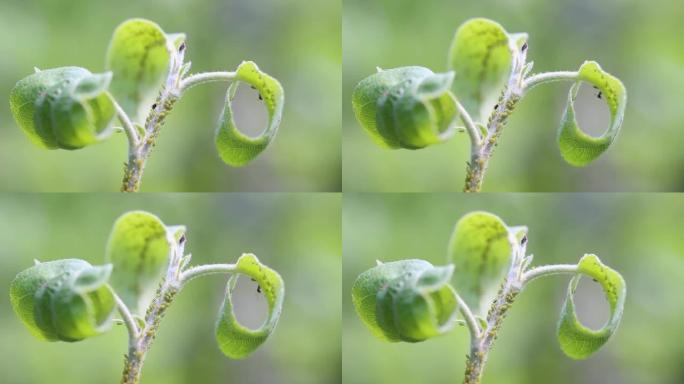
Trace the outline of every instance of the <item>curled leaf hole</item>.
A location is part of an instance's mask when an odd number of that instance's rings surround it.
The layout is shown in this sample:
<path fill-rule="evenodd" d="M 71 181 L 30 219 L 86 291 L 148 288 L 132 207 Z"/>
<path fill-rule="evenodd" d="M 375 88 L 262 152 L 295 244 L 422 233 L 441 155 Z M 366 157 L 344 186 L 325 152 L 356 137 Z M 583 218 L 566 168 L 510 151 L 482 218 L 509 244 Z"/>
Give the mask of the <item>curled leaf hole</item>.
<path fill-rule="evenodd" d="M 240 275 L 236 285 L 232 293 L 232 300 L 234 307 L 234 313 L 239 323 L 246 327 L 253 329 L 259 328 L 267 318 L 268 314 L 268 305 L 266 299 L 260 291 L 261 290 L 257 282 L 245 276 Z"/>
<path fill-rule="evenodd" d="M 234 114 L 233 117 L 238 129 L 244 134 L 251 137 L 257 137 L 264 131 L 268 124 L 268 114 L 265 106 L 263 102 L 263 98 L 255 88 L 241 82 L 233 99 L 231 105 Z"/>
<path fill-rule="evenodd" d="M 594 137 L 601 136 L 607 130 L 610 125 L 610 113 L 607 105 L 604 99 L 605 97 L 600 90 L 587 83 L 583 83 L 579 90 L 575 103 L 576 117 L 578 124 L 584 132 Z"/>
<path fill-rule="evenodd" d="M 586 276 L 580 280 L 574 295 L 574 301 L 578 318 L 582 324 L 591 329 L 599 329 L 604 326 L 610 317 L 610 309 L 603 290 L 601 284 Z"/>

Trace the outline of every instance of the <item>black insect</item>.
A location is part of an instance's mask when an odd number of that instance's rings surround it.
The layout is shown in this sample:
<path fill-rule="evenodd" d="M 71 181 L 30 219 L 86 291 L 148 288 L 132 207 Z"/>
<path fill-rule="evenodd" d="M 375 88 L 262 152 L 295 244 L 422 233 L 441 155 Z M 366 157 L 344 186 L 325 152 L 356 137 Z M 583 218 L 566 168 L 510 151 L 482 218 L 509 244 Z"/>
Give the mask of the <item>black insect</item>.
<path fill-rule="evenodd" d="M 526 41 L 522 46 L 521 48 L 521 52 L 522 51 L 524 52 L 528 47 L 528 45 Z"/>
<path fill-rule="evenodd" d="M 155 102 L 152 106 L 152 109 L 156 109 L 157 104 Z"/>
<path fill-rule="evenodd" d="M 524 235 L 520 242 L 523 247 L 527 242 L 528 240 L 527 235 Z"/>
<path fill-rule="evenodd" d="M 180 238 L 179 239 L 179 244 L 184 244 L 186 242 L 186 238 L 185 234 L 182 234 Z"/>
<path fill-rule="evenodd" d="M 250 88 L 254 90 L 256 90 L 256 87 L 253 85 L 251 85 Z"/>
<path fill-rule="evenodd" d="M 592 279 L 593 281 L 598 283 L 599 282 L 595 279 Z"/>
<path fill-rule="evenodd" d="M 499 106 L 499 104 L 495 104 L 494 109 L 495 110 L 497 110 Z"/>
<path fill-rule="evenodd" d="M 600 99 L 602 98 L 602 93 L 600 90 L 597 95 L 597 98 Z"/>
<path fill-rule="evenodd" d="M 263 98 L 261 94 L 259 94 L 258 97 L 259 100 L 263 100 Z"/>
<path fill-rule="evenodd" d="M 184 52 L 182 51 L 184 50 L 186 46 L 185 43 L 182 43 L 179 47 L 178 51 L 180 52 Z"/>
<path fill-rule="evenodd" d="M 257 288 L 257 292 L 260 293 L 262 292 L 261 289 L 260 285 L 258 285 Z"/>

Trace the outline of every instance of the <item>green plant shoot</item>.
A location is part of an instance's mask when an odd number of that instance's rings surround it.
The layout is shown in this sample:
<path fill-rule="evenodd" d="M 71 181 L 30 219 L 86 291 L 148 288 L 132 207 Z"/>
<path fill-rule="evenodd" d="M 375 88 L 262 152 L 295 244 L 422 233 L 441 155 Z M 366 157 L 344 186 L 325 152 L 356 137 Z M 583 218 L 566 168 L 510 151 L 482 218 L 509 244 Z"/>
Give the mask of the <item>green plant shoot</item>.
<path fill-rule="evenodd" d="M 228 165 L 238 167 L 246 165 L 264 151 L 275 136 L 281 121 L 284 104 L 284 90 L 276 79 L 263 72 L 251 61 L 243 61 L 234 72 L 212 72 L 189 74 L 191 63 L 184 61 L 187 45 L 185 33 L 165 33 L 157 23 L 142 19 L 131 19 L 125 21 L 115 29 L 106 54 L 106 72 L 95 74 L 80 67 L 65 67 L 42 70 L 36 68 L 34 73 L 19 81 L 12 90 L 10 96 L 10 109 L 17 123 L 33 143 L 43 148 L 75 150 L 106 140 L 119 130 L 125 132 L 128 142 L 128 158 L 125 167 L 121 190 L 125 192 L 135 192 L 139 190 L 146 162 L 168 115 L 187 89 L 200 84 L 219 81 L 233 81 L 228 89 L 221 120 L 215 134 L 215 144 L 219 157 Z M 269 117 L 268 125 L 258 137 L 250 137 L 239 131 L 232 117 L 232 101 L 239 83 L 248 84 L 256 89 L 264 103 Z M 114 124 L 117 117 L 120 125 Z"/>
<path fill-rule="evenodd" d="M 479 192 L 491 157 L 509 118 L 522 98 L 535 86 L 556 81 L 573 81 L 557 137 L 559 150 L 566 162 L 574 166 L 586 166 L 604 153 L 619 133 L 625 112 L 627 97 L 625 88 L 619 79 L 604 71 L 595 61 L 585 61 L 577 71 L 565 71 L 531 74 L 533 62 L 527 62 L 528 38 L 527 33 L 510 33 L 494 21 L 482 18 L 467 20 L 457 29 L 448 53 L 448 72 L 434 74 L 430 69 L 414 66 L 390 69 L 381 69 L 359 82 L 352 95 L 352 105 L 357 120 L 373 141 L 382 147 L 393 149 L 419 149 L 447 141 L 458 132 L 466 132 L 470 139 L 471 152 L 466 171 L 464 192 Z M 594 137 L 582 131 L 575 118 L 574 104 L 577 92 L 582 83 L 587 83 L 597 89 L 597 97 L 607 104 L 611 117 L 611 124 L 601 136 Z"/>
<path fill-rule="evenodd" d="M 125 384 L 138 384 L 145 357 L 156 336 L 160 321 L 178 293 L 191 279 L 211 274 L 232 274 L 228 281 L 224 302 L 218 313 L 215 329 L 215 337 L 220 350 L 229 358 L 240 359 L 247 357 L 266 341 L 275 328 L 281 313 L 284 297 L 284 283 L 279 274 L 259 261 L 254 254 L 243 254 L 235 264 L 211 264 L 190 267 L 191 255 L 183 255 L 186 242 L 186 229 L 182 226 L 167 226 L 157 217 L 142 210 L 124 213 L 115 223 L 110 236 L 105 257 L 106 264 L 94 266 L 81 259 L 69 259 L 41 262 L 19 273 L 10 285 L 10 300 L 15 314 L 33 335 L 42 340 L 75 342 L 107 332 L 116 322 L 126 324 L 129 336 L 129 344 L 121 382 Z M 239 275 L 250 277 L 259 284 L 268 304 L 268 318 L 261 327 L 255 330 L 247 328 L 238 322 L 233 311 L 232 294 Z M 113 319 L 117 309 L 121 316 L 121 320 Z"/>
<path fill-rule="evenodd" d="M 618 272 L 603 264 L 595 254 L 585 254 L 577 264 L 530 267 L 533 255 L 526 255 L 527 226 L 508 226 L 498 217 L 488 212 L 472 212 L 460 219 L 456 225 L 450 242 L 446 266 L 436 267 L 426 261 L 418 259 L 383 262 L 359 275 L 352 287 L 353 304 L 361 320 L 376 337 L 389 342 L 419 342 L 450 332 L 456 324 L 467 325 L 471 342 L 464 377 L 464 384 L 480 383 L 487 358 L 508 311 L 518 295 L 532 281 L 541 277 L 567 273 L 571 278 L 557 329 L 557 337 L 561 350 L 572 359 L 586 359 L 603 346 L 616 331 L 623 313 L 626 294 L 626 283 Z M 574 304 L 574 292 L 582 275 L 590 277 L 600 284 L 610 307 L 611 315 L 607 323 L 597 331 L 583 325 L 577 317 Z"/>

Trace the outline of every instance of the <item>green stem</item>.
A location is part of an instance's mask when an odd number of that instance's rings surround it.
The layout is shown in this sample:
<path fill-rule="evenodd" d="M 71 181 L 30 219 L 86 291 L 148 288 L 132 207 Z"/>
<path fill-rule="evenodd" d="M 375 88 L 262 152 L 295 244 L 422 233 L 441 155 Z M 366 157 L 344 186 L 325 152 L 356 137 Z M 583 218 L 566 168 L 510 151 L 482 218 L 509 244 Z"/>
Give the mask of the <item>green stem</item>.
<path fill-rule="evenodd" d="M 554 72 L 550 72 L 540 73 L 529 77 L 524 80 L 523 85 L 523 94 L 538 85 L 546 83 L 564 81 L 577 81 L 579 73 L 576 71 L 556 71 Z"/>
<path fill-rule="evenodd" d="M 182 93 L 193 86 L 205 83 L 211 82 L 228 81 L 232 81 L 236 76 L 235 72 L 207 72 L 203 73 L 200 73 L 189 76 L 182 80 L 179 87 L 181 92 Z"/>
<path fill-rule="evenodd" d="M 544 276 L 560 274 L 574 274 L 578 273 L 578 266 L 571 264 L 562 264 L 558 265 L 549 265 L 536 267 L 525 272 L 522 277 L 522 284 L 524 285 L 537 278 Z"/>
<path fill-rule="evenodd" d="M 235 272 L 236 268 L 235 264 L 208 264 L 206 265 L 196 266 L 183 271 L 180 275 L 179 281 L 183 284 L 187 283 L 190 280 L 202 276 L 211 274 L 226 273 L 230 273 Z"/>

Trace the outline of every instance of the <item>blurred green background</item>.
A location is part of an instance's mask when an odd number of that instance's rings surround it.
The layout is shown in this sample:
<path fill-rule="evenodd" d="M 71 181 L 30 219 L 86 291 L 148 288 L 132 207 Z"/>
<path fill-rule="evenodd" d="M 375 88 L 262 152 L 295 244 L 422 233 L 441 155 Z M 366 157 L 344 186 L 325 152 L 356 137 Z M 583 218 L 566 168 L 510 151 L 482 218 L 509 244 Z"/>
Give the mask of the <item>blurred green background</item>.
<path fill-rule="evenodd" d="M 115 191 L 119 189 L 127 154 L 127 143 L 122 133 L 102 143 L 76 151 L 48 151 L 32 145 L 10 116 L 8 98 L 11 89 L 18 80 L 32 73 L 34 65 L 42 69 L 70 65 L 81 66 L 95 72 L 103 71 L 106 51 L 111 34 L 117 25 L 127 18 L 142 17 L 157 21 L 166 32 L 184 32 L 188 35 L 186 60 L 193 61 L 192 72 L 220 70 L 233 71 L 242 60 L 255 60 L 262 70 L 277 78 L 285 88 L 286 100 L 283 120 L 277 137 L 260 157 L 245 168 L 231 168 L 220 160 L 214 147 L 214 133 L 225 95 L 226 84 L 219 83 L 201 86 L 188 92 L 171 113 L 148 163 L 142 185 L 142 191 L 334 191 L 340 190 L 341 52 L 341 0 L 308 1 L 300 0 L 149 0 L 122 2 L 99 0 L 3 0 L 0 4 L 0 45 L 4 54 L 0 64 L 0 91 L 5 95 L 0 110 L 0 189 L 16 191 Z M 246 101 L 236 105 L 236 119 L 245 132 L 256 135 L 265 125 L 265 112 L 255 93 L 250 93 Z M 249 86 L 240 89 L 249 92 Z"/>
<path fill-rule="evenodd" d="M 115 219 L 127 210 L 142 209 L 157 214 L 167 224 L 185 224 L 189 230 L 186 252 L 193 254 L 193 264 L 236 261 L 242 252 L 254 252 L 262 262 L 278 271 L 285 281 L 286 294 L 283 312 L 274 334 L 250 357 L 242 361 L 229 360 L 219 350 L 214 339 L 214 324 L 224 295 L 226 276 L 211 276 L 192 281 L 178 296 L 162 321 L 157 338 L 148 355 L 142 377 L 144 384 L 229 383 L 336 383 L 340 381 L 341 275 L 340 195 L 287 194 L 221 195 L 191 194 L 122 196 L 114 193 L 97 195 L 2 195 L 0 200 L 0 292 L 0 369 L 3 383 L 21 384 L 48 383 L 119 383 L 127 339 L 125 326 L 116 326 L 106 334 L 76 343 L 47 343 L 33 338 L 11 311 L 8 294 L 10 282 L 18 272 L 33 265 L 33 259 L 48 260 L 76 257 L 101 265 L 109 231 Z M 236 301 L 238 318 L 253 319 L 254 312 L 266 308 L 265 300 L 252 286 L 242 290 L 244 300 Z"/>
<path fill-rule="evenodd" d="M 463 21 L 473 17 L 486 17 L 499 21 L 509 32 L 529 32 L 529 59 L 535 62 L 534 71 L 577 70 L 584 60 L 593 59 L 624 82 L 629 96 L 622 132 L 605 154 L 587 168 L 574 168 L 563 161 L 557 148 L 556 133 L 567 97 L 568 83 L 548 85 L 531 90 L 512 116 L 491 162 L 483 189 L 487 191 L 678 191 L 684 189 L 684 152 L 680 147 L 684 115 L 680 100 L 684 97 L 684 52 L 681 38 L 684 34 L 684 2 L 664 0 L 643 1 L 631 0 L 594 1 L 590 0 L 488 0 L 466 1 L 436 0 L 423 1 L 403 0 L 345 0 L 343 8 L 343 183 L 344 191 L 452 191 L 461 189 L 470 152 L 467 137 L 462 134 L 448 142 L 417 151 L 384 149 L 377 147 L 363 131 L 354 118 L 351 106 L 352 88 L 363 78 L 375 72 L 375 67 L 389 68 L 419 64 L 435 71 L 446 71 L 447 52 L 456 29 Z M 598 134 L 607 128 L 608 114 L 606 107 L 591 93 L 591 87 L 582 87 L 587 92 L 578 99 L 578 120 L 589 133 Z"/>
<path fill-rule="evenodd" d="M 529 231 L 528 254 L 535 254 L 533 265 L 557 263 L 576 263 L 584 253 L 595 253 L 607 264 L 621 273 L 627 282 L 627 299 L 620 327 L 606 345 L 588 360 L 572 361 L 561 352 L 556 339 L 556 325 L 569 280 L 569 276 L 552 276 L 530 283 L 513 305 L 490 355 L 483 382 L 492 384 L 567 383 L 673 384 L 684 382 L 684 345 L 681 341 L 684 301 L 681 294 L 684 277 L 684 243 L 681 232 L 684 209 L 684 196 L 665 194 L 609 195 L 603 194 L 558 194 L 456 195 L 391 195 L 345 194 L 343 203 L 343 383 L 461 383 L 468 346 L 468 330 L 458 327 L 447 335 L 416 344 L 383 342 L 372 336 L 355 314 L 351 300 L 351 287 L 358 274 L 374 266 L 376 259 L 387 261 L 420 257 L 437 265 L 445 265 L 447 244 L 456 221 L 465 213 L 475 210 L 486 210 L 499 215 L 509 225 L 528 225 Z M 608 317 L 608 306 L 599 287 L 589 279 L 582 279 L 576 297 L 579 317 L 588 325 L 598 329 Z"/>

